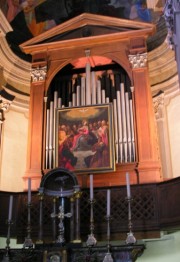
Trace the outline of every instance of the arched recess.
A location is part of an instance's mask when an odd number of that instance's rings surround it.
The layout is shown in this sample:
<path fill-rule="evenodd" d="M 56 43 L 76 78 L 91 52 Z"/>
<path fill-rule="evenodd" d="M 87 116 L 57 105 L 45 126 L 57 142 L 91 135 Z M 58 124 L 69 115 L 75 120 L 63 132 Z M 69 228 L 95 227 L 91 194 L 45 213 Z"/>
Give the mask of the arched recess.
<path fill-rule="evenodd" d="M 119 51 L 114 54 L 109 53 L 109 49 L 108 52 L 102 52 L 102 54 L 97 54 L 95 53 L 92 57 L 91 53 L 89 53 L 89 57 L 91 61 L 92 61 L 93 57 L 95 58 L 96 62 L 92 62 L 92 63 L 91 66 L 94 67 L 97 65 L 97 58 L 99 61 L 101 66 L 109 64 L 116 64 L 123 68 L 125 70 L 129 77 L 131 81 L 132 82 L 133 82 L 132 71 L 131 72 L 129 61 L 127 60 L 127 56 L 122 49 L 122 51 Z M 55 65 L 50 68 L 49 69 L 46 81 L 46 86 L 45 88 L 47 92 L 48 90 L 48 89 L 52 81 L 56 75 L 70 64 L 73 65 L 74 62 L 75 64 L 75 61 L 82 60 L 84 65 L 82 68 L 85 68 L 85 61 L 87 60 L 86 51 L 89 52 L 91 51 L 89 50 L 88 49 L 83 52 L 83 56 L 80 56 L 76 54 L 73 54 L 73 58 L 71 58 L 62 62 L 55 63 Z M 105 63 L 104 61 L 101 62 L 100 60 L 102 59 L 106 59 Z"/>
<path fill-rule="evenodd" d="M 109 59 L 104 57 L 96 56 L 97 57 L 80 58 L 67 65 L 57 73 L 51 83 L 47 92 L 47 97 L 44 114 L 46 123 L 44 127 L 45 144 L 43 147 L 43 169 L 50 169 L 55 167 L 55 158 L 56 136 L 55 131 L 56 121 L 56 109 L 58 108 L 79 107 L 89 105 L 94 105 L 111 103 L 113 106 L 113 116 L 115 144 L 115 162 L 118 164 L 135 162 L 137 159 L 136 155 L 135 134 L 134 105 L 131 82 L 127 73 L 120 65 Z M 68 135 L 71 133 L 69 129 Z"/>

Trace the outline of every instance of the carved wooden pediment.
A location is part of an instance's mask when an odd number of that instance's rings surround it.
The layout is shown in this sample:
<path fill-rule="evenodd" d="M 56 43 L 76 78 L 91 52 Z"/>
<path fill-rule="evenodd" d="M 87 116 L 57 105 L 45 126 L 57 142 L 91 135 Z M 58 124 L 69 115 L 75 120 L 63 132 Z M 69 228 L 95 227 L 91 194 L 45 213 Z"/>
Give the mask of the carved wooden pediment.
<path fill-rule="evenodd" d="M 116 18 L 106 16 L 84 13 L 63 23 L 31 39 L 20 45 L 21 49 L 26 53 L 30 53 L 32 54 L 35 52 L 50 50 L 56 48 L 66 48 L 79 45 L 83 46 L 86 45 L 91 44 L 91 46 L 96 45 L 98 43 L 103 44 L 109 42 L 122 41 L 123 39 L 132 38 L 136 36 L 140 37 L 143 36 L 147 37 L 155 33 L 155 25 L 148 23 Z"/>

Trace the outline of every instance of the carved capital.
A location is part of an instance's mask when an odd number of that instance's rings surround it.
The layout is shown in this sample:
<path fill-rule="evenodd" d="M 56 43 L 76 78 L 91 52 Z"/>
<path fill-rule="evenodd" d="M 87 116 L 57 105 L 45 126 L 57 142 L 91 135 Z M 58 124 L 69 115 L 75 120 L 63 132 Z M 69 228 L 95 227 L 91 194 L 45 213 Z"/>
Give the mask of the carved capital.
<path fill-rule="evenodd" d="M 140 54 L 128 55 L 129 61 L 133 69 L 134 68 L 139 68 L 146 67 L 147 63 L 147 53 L 144 53 Z"/>
<path fill-rule="evenodd" d="M 0 110 L 5 111 L 7 111 L 9 108 L 12 102 L 6 99 L 4 99 L 1 95 L 0 98 Z"/>
<path fill-rule="evenodd" d="M 47 66 L 41 66 L 43 67 L 37 66 L 39 67 L 32 68 L 31 71 L 31 81 L 34 82 L 45 81 L 46 76 L 47 72 Z"/>
<path fill-rule="evenodd" d="M 164 107 L 164 93 L 161 93 L 161 94 L 153 98 L 154 110 L 156 117 L 156 118 L 160 119 L 158 118 L 162 118 L 164 117 L 163 110 L 162 110 Z"/>
<path fill-rule="evenodd" d="M 2 124 L 3 123 L 5 119 L 4 114 L 4 112 L 8 110 L 11 103 L 12 102 L 5 99 L 1 96 L 0 97 L 0 124 Z"/>

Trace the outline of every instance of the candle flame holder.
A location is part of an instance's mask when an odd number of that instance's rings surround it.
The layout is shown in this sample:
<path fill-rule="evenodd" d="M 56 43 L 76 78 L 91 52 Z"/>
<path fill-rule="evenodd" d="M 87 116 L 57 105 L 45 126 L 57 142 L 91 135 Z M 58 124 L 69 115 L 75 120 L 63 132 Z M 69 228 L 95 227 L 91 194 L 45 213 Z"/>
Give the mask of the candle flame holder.
<path fill-rule="evenodd" d="M 110 243 L 110 224 L 111 216 L 107 216 L 105 217 L 107 221 L 107 252 L 103 260 L 103 262 L 113 262 L 113 259 L 110 252 L 110 246 L 111 248 Z"/>
<path fill-rule="evenodd" d="M 132 222 L 131 207 L 131 202 L 134 200 L 130 197 L 127 197 L 126 199 L 128 203 L 128 224 L 129 232 L 127 233 L 126 244 L 130 244 L 128 245 L 135 244 L 136 242 L 136 238 L 135 238 L 133 233 L 132 230 Z"/>
<path fill-rule="evenodd" d="M 86 242 L 87 246 L 90 247 L 95 246 L 97 242 L 96 238 L 94 236 L 94 216 L 93 211 L 95 200 L 93 199 L 91 199 L 89 200 L 90 204 L 90 235 L 89 233 L 88 238 Z"/>
<path fill-rule="evenodd" d="M 31 202 L 30 202 L 27 204 L 28 208 L 28 215 L 27 230 L 27 237 L 25 239 L 23 246 L 23 248 L 32 248 L 34 246 L 33 242 L 31 238 L 31 205 L 32 207 Z"/>

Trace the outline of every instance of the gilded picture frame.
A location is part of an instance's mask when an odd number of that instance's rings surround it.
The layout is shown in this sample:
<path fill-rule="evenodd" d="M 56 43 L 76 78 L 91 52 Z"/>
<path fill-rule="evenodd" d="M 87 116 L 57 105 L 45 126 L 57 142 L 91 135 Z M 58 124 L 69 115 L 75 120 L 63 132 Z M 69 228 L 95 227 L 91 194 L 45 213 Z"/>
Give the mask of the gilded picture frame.
<path fill-rule="evenodd" d="M 99 173 L 111 171 L 115 170 L 114 142 L 113 125 L 113 112 L 111 103 L 107 104 L 99 105 L 93 105 L 81 107 L 63 108 L 58 108 L 56 111 L 56 146 L 55 150 L 56 162 L 56 167 L 65 168 L 74 172 L 79 173 Z"/>

